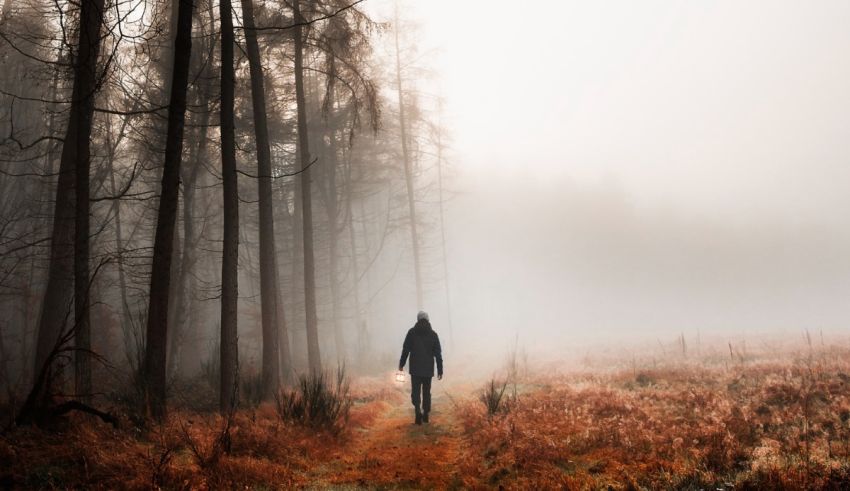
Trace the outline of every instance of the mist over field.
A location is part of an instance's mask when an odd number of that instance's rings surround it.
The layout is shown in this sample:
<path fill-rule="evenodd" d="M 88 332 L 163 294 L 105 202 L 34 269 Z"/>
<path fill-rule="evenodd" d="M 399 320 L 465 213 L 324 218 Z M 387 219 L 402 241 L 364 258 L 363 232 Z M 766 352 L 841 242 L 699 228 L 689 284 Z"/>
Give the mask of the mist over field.
<path fill-rule="evenodd" d="M 450 208 L 454 213 L 451 229 L 452 284 L 457 314 L 455 323 L 470 342 L 489 339 L 483 333 L 495 331 L 502 340 L 517 333 L 527 346 L 553 349 L 552 342 L 568 352 L 572 343 L 648 340 L 701 332 L 703 336 L 773 335 L 798 337 L 804 329 L 841 333 L 847 327 L 848 307 L 844 301 L 850 287 L 850 262 L 845 252 L 850 244 L 849 229 L 815 219 L 801 224 L 775 218 L 737 217 L 729 220 L 707 213 L 689 213 L 672 205 L 641 206 L 620 184 L 610 179 L 582 185 L 564 177 L 545 182 L 522 176 L 489 178 L 487 185 L 456 198 Z"/>
<path fill-rule="evenodd" d="M 568 355 L 576 344 L 665 340 L 678 335 L 730 337 L 770 335 L 799 339 L 804 329 L 842 334 L 848 328 L 850 197 L 845 190 L 850 178 L 850 96 L 844 88 L 850 81 L 850 32 L 845 27 L 850 8 L 839 1 L 810 6 L 793 2 L 631 3 L 597 4 L 547 3 L 523 20 L 509 2 L 496 2 L 483 9 L 473 1 L 457 5 L 439 1 L 413 6 L 422 51 L 434 59 L 435 75 L 421 83 L 443 97 L 443 119 L 452 131 L 453 193 L 446 205 L 449 273 L 458 345 L 487 352 L 495 342 L 506 352 L 517 334 L 525 347 Z"/>

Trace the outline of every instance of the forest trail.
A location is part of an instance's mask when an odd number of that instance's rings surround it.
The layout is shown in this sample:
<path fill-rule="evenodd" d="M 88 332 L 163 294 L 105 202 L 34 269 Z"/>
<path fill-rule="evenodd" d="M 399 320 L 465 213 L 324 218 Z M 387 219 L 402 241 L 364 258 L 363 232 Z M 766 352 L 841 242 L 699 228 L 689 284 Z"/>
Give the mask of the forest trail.
<path fill-rule="evenodd" d="M 456 463 L 461 455 L 463 443 L 461 427 L 454 413 L 454 404 L 444 391 L 438 389 L 434 391 L 430 424 L 413 425 L 413 410 L 408 398 L 388 403 L 386 409 L 367 426 L 355 430 L 348 443 L 328 461 L 317 467 L 311 479 L 313 489 L 410 488 L 453 488 L 460 484 Z"/>

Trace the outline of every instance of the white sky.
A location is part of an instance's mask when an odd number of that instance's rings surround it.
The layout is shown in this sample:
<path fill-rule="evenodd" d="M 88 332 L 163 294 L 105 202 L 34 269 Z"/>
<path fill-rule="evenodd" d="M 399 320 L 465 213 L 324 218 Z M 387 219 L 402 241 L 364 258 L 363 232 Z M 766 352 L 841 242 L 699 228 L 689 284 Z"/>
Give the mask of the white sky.
<path fill-rule="evenodd" d="M 845 186 L 835 184 L 850 181 L 850 1 L 707 1 L 657 0 L 509 2 L 505 1 L 429 0 L 402 3 L 402 16 L 421 23 L 417 41 L 420 51 L 440 50 L 432 60 L 453 132 L 458 164 L 472 170 L 522 170 L 549 178 L 556 173 L 579 179 L 604 177 L 616 181 L 642 202 L 659 202 L 717 210 L 734 200 L 735 208 L 750 213 L 808 211 L 847 195 Z M 388 0 L 368 0 L 379 11 Z"/>

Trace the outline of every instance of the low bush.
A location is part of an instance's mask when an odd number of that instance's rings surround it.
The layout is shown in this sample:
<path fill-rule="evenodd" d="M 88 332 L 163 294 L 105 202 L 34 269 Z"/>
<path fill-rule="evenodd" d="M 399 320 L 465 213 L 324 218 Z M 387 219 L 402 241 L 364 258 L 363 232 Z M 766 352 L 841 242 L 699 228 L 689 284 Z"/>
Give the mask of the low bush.
<path fill-rule="evenodd" d="M 245 407 L 256 408 L 263 402 L 264 396 L 264 388 L 261 374 L 257 373 L 249 373 L 241 376 L 240 388 L 239 393 L 241 401 Z"/>
<path fill-rule="evenodd" d="M 499 383 L 494 377 L 485 388 L 479 398 L 486 408 L 489 416 L 495 415 L 502 411 L 506 410 L 507 406 L 504 402 L 504 395 L 507 385 L 507 381 Z"/>
<path fill-rule="evenodd" d="M 340 434 L 346 427 L 349 417 L 352 400 L 350 393 L 350 384 L 343 367 L 337 370 L 336 377 L 325 373 L 314 373 L 300 376 L 298 385 L 293 389 L 282 389 L 276 397 L 277 413 L 282 420 L 319 430 L 327 431 L 335 435 Z"/>

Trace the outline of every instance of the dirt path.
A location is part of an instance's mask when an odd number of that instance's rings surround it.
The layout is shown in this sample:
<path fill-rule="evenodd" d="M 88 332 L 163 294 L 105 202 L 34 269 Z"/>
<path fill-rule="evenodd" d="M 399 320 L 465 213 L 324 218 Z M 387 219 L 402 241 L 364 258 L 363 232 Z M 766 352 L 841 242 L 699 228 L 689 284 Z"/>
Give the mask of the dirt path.
<path fill-rule="evenodd" d="M 453 413 L 453 405 L 444 392 L 437 390 L 434 395 L 430 423 L 419 426 L 413 424 L 413 408 L 406 399 L 394 401 L 370 424 L 364 428 L 356 429 L 349 442 L 326 465 L 318 466 L 312 480 L 314 489 L 401 488 L 437 488 L 442 489 L 456 487 L 460 484 L 456 464 L 462 449 L 461 429 Z"/>

